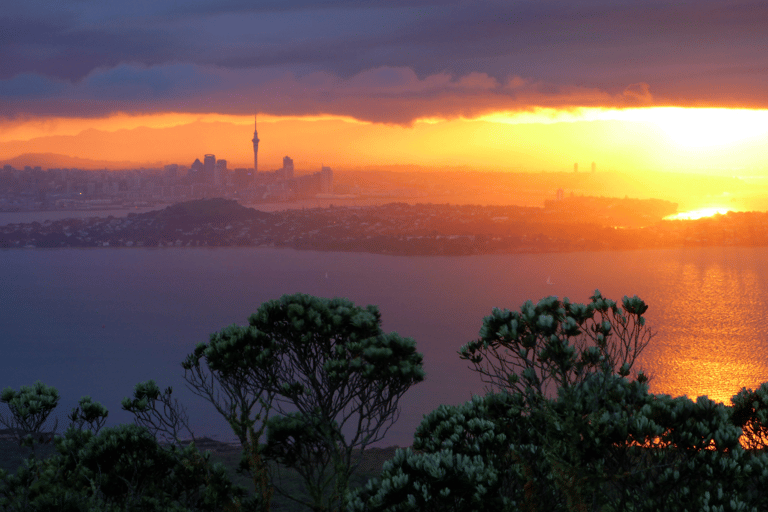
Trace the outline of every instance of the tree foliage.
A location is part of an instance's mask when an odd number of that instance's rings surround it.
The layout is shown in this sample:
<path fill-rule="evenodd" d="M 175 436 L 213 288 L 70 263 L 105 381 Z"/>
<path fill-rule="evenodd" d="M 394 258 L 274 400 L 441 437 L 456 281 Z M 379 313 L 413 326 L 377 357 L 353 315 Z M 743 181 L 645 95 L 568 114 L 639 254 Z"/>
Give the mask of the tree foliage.
<path fill-rule="evenodd" d="M 18 392 L 10 388 L 5 388 L 0 395 L 0 402 L 7 404 L 12 416 L 9 419 L 0 414 L 0 423 L 10 429 L 19 444 L 30 447 L 34 456 L 35 441 L 42 443 L 46 442 L 41 431 L 42 426 L 46 423 L 48 417 L 58 404 L 60 398 L 58 392 L 55 388 L 47 386 L 39 380 L 32 386 L 22 386 Z M 54 435 L 58 425 L 57 420 L 52 430 Z M 49 434 L 48 443 L 53 434 Z"/>
<path fill-rule="evenodd" d="M 460 352 L 496 391 L 458 406 L 442 406 L 426 416 L 416 432 L 412 449 L 404 450 L 385 465 L 381 475 L 351 497 L 348 512 L 439 510 L 463 512 L 487 510 L 610 511 L 755 511 L 768 509 L 768 455 L 761 451 L 746 452 L 739 443 L 742 425 L 749 425 L 758 440 L 766 431 L 765 386 L 756 392 L 744 390 L 734 398 L 733 409 L 700 396 L 697 400 L 650 394 L 644 374 L 630 379 L 633 364 L 652 336 L 642 316 L 648 308 L 638 297 L 623 299 L 621 308 L 596 292 L 587 306 L 547 297 L 535 305 L 527 301 L 519 313 L 497 310 L 484 320 L 479 339 L 462 347 Z"/>
<path fill-rule="evenodd" d="M 275 340 L 262 335 L 253 327 L 232 325 L 210 335 L 208 343 L 199 343 L 182 363 L 185 378 L 191 391 L 211 403 L 220 415 L 224 417 L 239 440 L 243 451 L 240 471 L 249 473 L 253 481 L 256 494 L 260 497 L 262 510 L 269 510 L 269 505 L 274 491 L 268 465 L 262 454 L 263 447 L 260 441 L 266 428 L 275 392 L 266 383 L 264 368 L 268 367 L 277 348 Z"/>
<path fill-rule="evenodd" d="M 484 318 L 479 339 L 465 344 L 459 351 L 460 357 L 469 361 L 493 389 L 522 393 L 529 399 L 553 396 L 558 388 L 571 386 L 583 380 L 592 372 L 611 372 L 626 376 L 653 335 L 643 316 L 648 307 L 638 296 L 623 298 L 621 308 L 614 300 L 604 298 L 597 289 L 588 304 L 571 303 L 567 297 L 562 302 L 556 297 L 547 297 L 535 304 L 530 301 L 525 302 L 518 312 L 494 308 L 491 315 Z"/>
<path fill-rule="evenodd" d="M 181 440 L 180 431 L 184 428 L 194 441 L 194 435 L 189 426 L 188 416 L 184 407 L 179 403 L 178 399 L 172 399 L 172 387 L 168 387 L 162 394 L 153 379 L 145 382 L 137 384 L 134 389 L 134 399 L 124 398 L 121 404 L 123 409 L 134 414 L 136 424 L 145 427 L 156 438 L 160 438 L 163 442 L 180 444 Z M 162 413 L 158 408 L 158 403 L 162 404 L 163 408 Z"/>
<path fill-rule="evenodd" d="M 416 351 L 414 340 L 382 331 L 380 313 L 375 306 L 359 307 L 344 298 L 327 299 L 296 293 L 265 303 L 249 319 L 249 327 L 274 342 L 276 349 L 269 364 L 256 374 L 263 386 L 275 394 L 275 407 L 282 415 L 268 420 L 266 456 L 300 471 L 311 497 L 304 503 L 316 510 L 329 510 L 343 505 L 355 463 L 367 446 L 381 439 L 398 416 L 398 401 L 412 385 L 423 380 L 422 355 Z"/>
<path fill-rule="evenodd" d="M 247 326 L 232 325 L 211 336 L 208 343 L 200 343 L 184 362 L 185 377 L 194 392 L 212 403 L 227 420 L 246 448 L 241 470 L 267 474 L 266 458 L 297 471 L 306 484 L 308 496 L 299 496 L 282 488 L 280 473 L 269 475 L 279 492 L 317 511 L 342 507 L 356 462 L 371 443 L 381 440 L 398 415 L 398 401 L 412 385 L 423 380 L 422 355 L 416 352 L 414 340 L 381 330 L 381 315 L 375 306 L 359 307 L 344 298 L 327 299 L 297 293 L 264 303 L 249 317 Z M 266 428 L 267 446 L 261 447 L 257 441 Z M 249 444 L 246 435 L 250 429 L 254 441 Z M 259 461 L 256 469 L 253 460 Z"/>
<path fill-rule="evenodd" d="M 256 329 L 249 326 L 231 325 L 210 336 L 208 343 L 199 343 L 183 362 L 184 376 L 190 390 L 211 403 L 227 421 L 242 445 L 248 445 L 248 430 L 259 422 L 264 422 L 268 418 L 275 393 L 264 377 L 266 368 L 270 365 L 277 347 L 275 340 L 265 336 Z"/>
<path fill-rule="evenodd" d="M 0 508 L 5 511 L 179 511 L 257 510 L 260 506 L 258 499 L 246 498 L 246 489 L 232 484 L 223 466 L 209 463 L 210 454 L 201 454 L 193 443 L 183 449 L 176 445 L 165 448 L 159 444 L 155 435 L 145 426 L 136 424 L 102 429 L 108 410 L 88 397 L 83 397 L 70 416 L 71 423 L 65 434 L 54 438 L 56 454 L 43 460 L 31 457 L 14 475 L 0 469 Z M 21 393 L 5 390 L 15 425 L 20 425 L 29 443 L 36 443 L 43 420 L 54 408 L 59 392 L 39 382 L 32 388 L 22 386 Z M 157 398 L 157 389 L 153 381 L 136 386 L 133 400 L 124 399 L 136 415 L 147 411 L 149 401 Z M 166 425 L 179 418 L 172 416 L 162 419 Z M 23 404 L 34 395 L 49 399 L 29 400 L 29 406 Z"/>
<path fill-rule="evenodd" d="M 755 390 L 744 388 L 736 395 L 731 398 L 733 419 L 734 424 L 743 430 L 742 443 L 749 450 L 763 450 L 768 448 L 768 383 L 764 383 Z"/>

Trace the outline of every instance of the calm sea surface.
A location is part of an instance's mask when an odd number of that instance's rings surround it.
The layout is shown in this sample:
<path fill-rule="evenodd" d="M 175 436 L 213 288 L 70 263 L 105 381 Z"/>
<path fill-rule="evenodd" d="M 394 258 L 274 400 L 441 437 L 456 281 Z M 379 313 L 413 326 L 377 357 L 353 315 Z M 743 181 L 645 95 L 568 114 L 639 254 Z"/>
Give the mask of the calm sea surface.
<path fill-rule="evenodd" d="M 289 293 L 301 292 L 323 296 L 346 296 L 359 305 L 379 305 L 385 330 L 414 338 L 425 357 L 427 380 L 411 389 L 401 401 L 402 413 L 382 444 L 408 446 L 422 416 L 441 404 L 459 404 L 484 391 L 480 378 L 455 354 L 459 347 L 477 335 L 483 318 L 495 307 L 517 309 L 525 300 L 554 295 L 585 303 L 596 288 L 612 299 L 637 294 L 651 306 L 646 316 L 656 335 L 638 365 L 652 373 L 651 390 L 676 395 L 704 395 L 725 402 L 743 386 L 754 388 L 768 379 L 768 249 L 717 248 L 618 252 L 458 257 L 409 257 L 249 248 L 191 249 L 111 249 L 1 250 L 0 258 L 0 388 L 30 385 L 39 379 L 57 388 L 62 398 L 57 411 L 61 426 L 81 396 L 90 395 L 109 409 L 108 426 L 133 420 L 131 415 L 122 411 L 119 403 L 139 382 L 154 378 L 162 389 L 170 385 L 186 407 L 195 433 L 231 442 L 233 435 L 212 406 L 186 389 L 180 361 L 211 333 L 233 323 L 244 324 L 261 302 Z M 0 403 L 0 413 L 7 418 L 9 409 Z"/>

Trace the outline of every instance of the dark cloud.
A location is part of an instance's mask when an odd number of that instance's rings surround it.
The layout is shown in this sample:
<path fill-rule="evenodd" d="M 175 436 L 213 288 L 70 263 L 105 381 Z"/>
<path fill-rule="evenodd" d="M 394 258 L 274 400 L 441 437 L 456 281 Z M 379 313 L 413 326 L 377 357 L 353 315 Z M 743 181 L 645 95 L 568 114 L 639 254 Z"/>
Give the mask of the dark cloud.
<path fill-rule="evenodd" d="M 30 73 L 73 81 L 78 81 L 96 69 L 112 67 L 125 63 L 140 63 L 144 65 L 156 65 L 173 61 L 184 50 L 157 30 L 147 30 L 140 27 L 107 29 L 95 27 L 73 28 L 64 23 L 51 20 L 22 20 L 18 22 L 3 17 L 0 21 L 0 32 L 5 34 L 0 50 L 0 79 L 7 79 L 23 73 Z"/>
<path fill-rule="evenodd" d="M 391 9 L 396 8 L 433 6 L 445 4 L 444 0 L 300 0 L 261 0 L 257 2 L 250 0 L 195 0 L 179 3 L 161 11 L 168 14 L 179 15 L 266 12 L 291 12 L 309 10 L 358 9 L 382 8 Z"/>
<path fill-rule="evenodd" d="M 537 1 L 333 0 L 325 1 L 293 0 L 161 1 L 109 2 L 90 0 L 51 3 L 33 0 L 11 4 L 0 16 L 0 98 L 5 116 L 41 112 L 40 104 L 64 114 L 134 110 L 176 109 L 247 113 L 257 105 L 274 113 L 337 113 L 369 119 L 407 122 L 419 116 L 460 115 L 485 109 L 588 104 L 603 101 L 607 105 L 676 103 L 766 106 L 768 101 L 762 89 L 768 75 L 768 4 L 755 1 L 638 2 L 634 0 Z M 515 76 L 525 86 L 508 87 Z M 468 87 L 467 76 L 484 87 Z"/>

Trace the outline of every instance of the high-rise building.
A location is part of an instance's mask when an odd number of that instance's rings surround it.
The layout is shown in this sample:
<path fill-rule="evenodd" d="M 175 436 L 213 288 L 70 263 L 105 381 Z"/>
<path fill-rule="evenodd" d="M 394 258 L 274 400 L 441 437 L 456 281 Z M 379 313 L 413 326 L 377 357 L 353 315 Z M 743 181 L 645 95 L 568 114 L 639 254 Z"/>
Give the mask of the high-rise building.
<path fill-rule="evenodd" d="M 214 182 L 214 175 L 216 163 L 215 155 L 211 154 L 207 154 L 204 156 L 203 167 L 203 182 L 209 184 Z"/>
<path fill-rule="evenodd" d="M 226 185 L 227 181 L 227 161 L 224 159 L 220 159 L 216 161 L 214 173 L 214 184 L 217 186 L 221 186 Z"/>
<path fill-rule="evenodd" d="M 233 184 L 239 189 L 243 189 L 247 187 L 251 184 L 252 179 L 251 175 L 246 168 L 235 168 L 233 174 Z"/>
<path fill-rule="evenodd" d="M 257 132 L 257 119 L 255 115 L 254 126 L 254 135 L 252 141 L 253 145 L 254 161 L 254 173 L 258 173 L 258 150 L 259 140 Z"/>
<path fill-rule="evenodd" d="M 198 183 L 203 181 L 204 177 L 204 166 L 202 162 L 197 158 L 191 165 L 188 175 L 191 183 Z"/>
<path fill-rule="evenodd" d="M 283 159 L 283 164 L 282 173 L 283 179 L 289 180 L 293 179 L 294 175 L 294 162 L 290 157 L 286 156 Z"/>
<path fill-rule="evenodd" d="M 596 172 L 596 163 L 593 161 L 591 164 L 591 171 L 592 173 Z"/>
<path fill-rule="evenodd" d="M 170 185 L 174 184 L 177 178 L 178 174 L 178 164 L 171 164 L 164 167 L 164 172 L 163 181 L 166 185 Z"/>
<path fill-rule="evenodd" d="M 578 163 L 574 163 L 573 170 L 574 168 L 574 173 L 578 172 Z"/>
<path fill-rule="evenodd" d="M 322 166 L 320 173 L 320 189 L 321 193 L 331 194 L 333 191 L 333 175 L 331 167 Z"/>

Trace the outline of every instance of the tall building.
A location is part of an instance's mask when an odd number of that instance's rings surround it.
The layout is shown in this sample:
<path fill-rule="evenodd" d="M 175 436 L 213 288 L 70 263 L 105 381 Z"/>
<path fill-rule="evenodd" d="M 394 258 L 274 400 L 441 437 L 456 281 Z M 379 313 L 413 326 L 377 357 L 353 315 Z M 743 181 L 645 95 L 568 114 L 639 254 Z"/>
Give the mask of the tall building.
<path fill-rule="evenodd" d="M 578 163 L 574 163 L 574 164 L 573 168 L 575 173 L 578 172 Z"/>
<path fill-rule="evenodd" d="M 204 156 L 203 167 L 203 178 L 202 182 L 207 183 L 213 183 L 216 163 L 215 155 L 211 154 L 207 154 Z"/>
<path fill-rule="evenodd" d="M 257 120 L 255 115 L 254 126 L 254 135 L 252 141 L 253 145 L 254 159 L 254 173 L 258 173 L 258 146 L 259 142 L 257 131 Z"/>
<path fill-rule="evenodd" d="M 178 175 L 178 164 L 171 164 L 164 167 L 164 171 L 163 182 L 167 185 L 171 185 L 175 183 Z"/>
<path fill-rule="evenodd" d="M 596 172 L 596 164 L 597 163 L 593 162 L 591 164 L 591 171 L 592 173 Z"/>
<path fill-rule="evenodd" d="M 239 189 L 243 189 L 247 187 L 251 184 L 252 180 L 252 176 L 246 168 L 235 168 L 233 174 L 233 184 Z"/>
<path fill-rule="evenodd" d="M 289 180 L 293 179 L 294 175 L 294 162 L 290 157 L 286 156 L 283 159 L 283 164 L 282 173 L 283 179 Z"/>
<path fill-rule="evenodd" d="M 224 159 L 220 159 L 216 161 L 214 173 L 214 184 L 217 186 L 221 186 L 226 185 L 228 172 L 227 167 L 227 161 Z"/>
<path fill-rule="evenodd" d="M 333 176 L 332 169 L 326 166 L 322 166 L 320 173 L 320 192 L 323 193 L 329 194 L 333 192 Z"/>
<path fill-rule="evenodd" d="M 204 166 L 202 162 L 197 158 L 191 165 L 188 175 L 191 183 L 198 183 L 204 181 Z"/>

